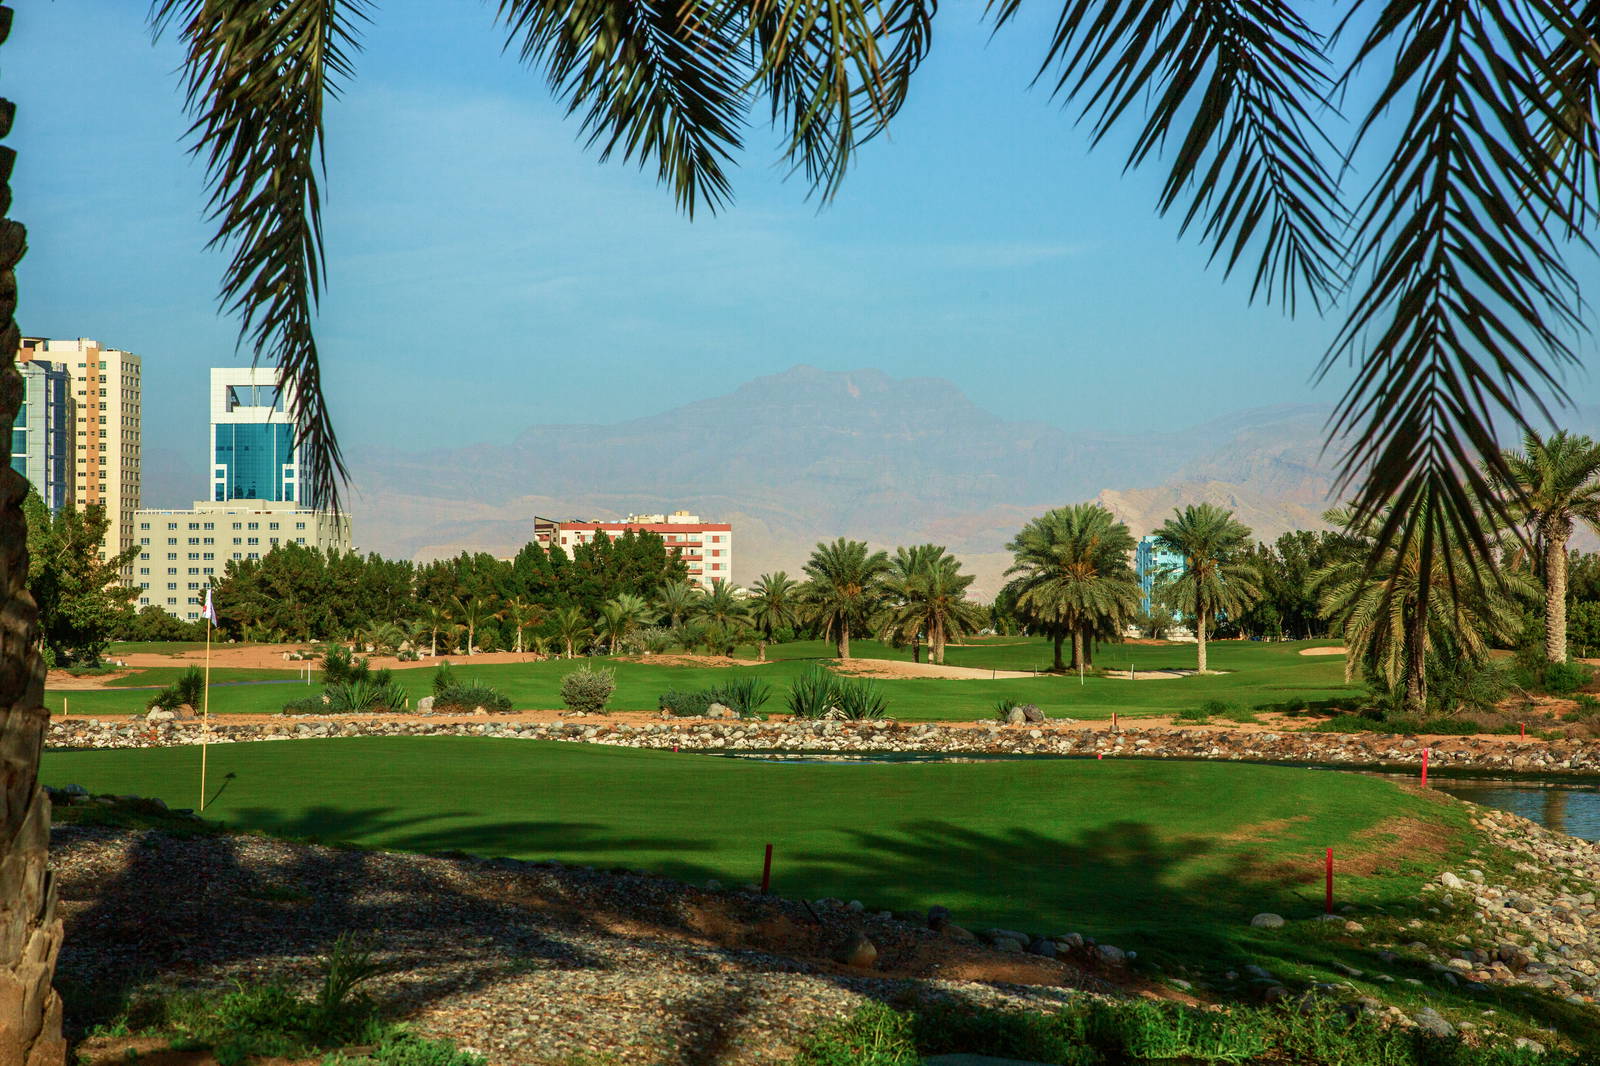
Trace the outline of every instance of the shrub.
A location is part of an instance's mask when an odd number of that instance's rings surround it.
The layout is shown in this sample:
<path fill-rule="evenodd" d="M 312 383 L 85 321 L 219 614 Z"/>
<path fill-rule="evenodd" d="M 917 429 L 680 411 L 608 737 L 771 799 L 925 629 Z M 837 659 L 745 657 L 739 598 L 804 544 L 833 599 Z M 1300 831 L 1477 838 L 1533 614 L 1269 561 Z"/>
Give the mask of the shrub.
<path fill-rule="evenodd" d="M 638 628 L 631 632 L 623 641 L 623 649 L 632 654 L 658 654 L 670 651 L 678 641 L 678 636 L 672 629 L 656 626 Z"/>
<path fill-rule="evenodd" d="M 1020 705 L 1017 700 L 1009 697 L 1003 697 L 994 704 L 996 720 L 1003 722 L 1009 721 L 1010 712 Z"/>
<path fill-rule="evenodd" d="M 1203 706 L 1199 708 L 1190 708 L 1179 711 L 1174 717 L 1178 720 L 1198 724 L 1205 724 L 1210 722 L 1210 714 Z"/>
<path fill-rule="evenodd" d="M 1563 696 L 1575 693 L 1590 681 L 1592 676 L 1591 671 L 1584 665 L 1570 661 L 1549 664 L 1544 667 L 1541 680 L 1544 691 L 1552 695 Z"/>
<path fill-rule="evenodd" d="M 440 662 L 434 671 L 431 683 L 431 691 L 436 698 L 448 689 L 458 687 L 459 682 L 453 673 L 450 662 L 446 660 Z"/>
<path fill-rule="evenodd" d="M 448 709 L 470 711 L 480 707 L 491 713 L 510 713 L 512 709 L 511 700 L 493 688 L 478 681 L 454 685 L 435 693 L 434 709 L 438 711 Z"/>
<path fill-rule="evenodd" d="M 346 681 L 325 686 L 325 710 L 335 713 L 363 712 L 382 710 L 394 710 L 402 707 L 406 700 L 406 692 L 393 678 L 391 671 L 384 669 L 373 672 L 367 671 L 365 660 L 357 660 L 361 667 L 359 672 L 353 670 Z"/>
<path fill-rule="evenodd" d="M 885 718 L 887 710 L 887 702 L 879 685 L 864 678 L 841 679 L 836 686 L 835 704 L 844 718 L 852 720 L 873 720 Z"/>
<path fill-rule="evenodd" d="M 582 713 L 597 713 L 604 710 L 615 688 L 614 670 L 593 668 L 585 666 L 564 676 L 562 680 L 560 692 L 563 702 L 570 710 Z"/>
<path fill-rule="evenodd" d="M 755 715 L 770 698 L 772 693 L 771 686 L 755 677 L 746 676 L 733 679 L 710 690 L 708 694 L 714 702 L 720 702 L 743 717 Z"/>
<path fill-rule="evenodd" d="M 352 668 L 356 661 L 348 648 L 337 644 L 329 647 L 324 653 L 322 659 L 322 681 L 326 684 L 340 683 L 349 679 Z"/>
<path fill-rule="evenodd" d="M 408 648 L 404 648 L 398 652 L 396 657 L 398 661 L 405 662 L 414 662 L 419 661 L 419 655 L 415 650 Z"/>
<path fill-rule="evenodd" d="M 699 717 L 705 715 L 714 701 L 712 692 L 708 690 L 687 691 L 683 692 L 671 690 L 659 696 L 659 706 L 662 711 L 681 717 Z"/>
<path fill-rule="evenodd" d="M 191 666 L 170 685 L 163 689 L 151 698 L 147 704 L 147 708 L 159 708 L 165 710 L 172 710 L 184 704 L 197 709 L 201 707 L 204 699 L 205 677 L 200 668 Z"/>
<path fill-rule="evenodd" d="M 301 698 L 286 703 L 283 708 L 283 713 L 294 714 L 318 714 L 327 711 L 327 705 L 321 695 Z"/>
<path fill-rule="evenodd" d="M 786 701 L 789 710 L 795 717 L 815 719 L 824 717 L 834 707 L 838 678 L 823 667 L 813 666 L 810 670 L 796 678 L 789 690 Z"/>

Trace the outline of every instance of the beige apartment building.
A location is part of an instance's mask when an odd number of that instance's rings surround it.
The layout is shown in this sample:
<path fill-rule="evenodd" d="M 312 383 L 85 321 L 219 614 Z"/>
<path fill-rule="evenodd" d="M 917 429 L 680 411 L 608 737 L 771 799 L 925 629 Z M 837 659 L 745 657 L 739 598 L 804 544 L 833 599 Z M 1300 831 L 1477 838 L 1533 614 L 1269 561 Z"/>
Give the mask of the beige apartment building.
<path fill-rule="evenodd" d="M 58 340 L 24 337 L 18 361 L 45 360 L 68 371 L 76 409 L 73 439 L 75 478 L 72 496 L 78 506 L 101 503 L 110 519 L 101 557 L 117 554 L 134 543 L 134 516 L 141 502 L 142 396 L 142 359 L 136 354 L 104 347 L 92 339 Z M 125 580 L 132 577 L 132 567 L 123 570 Z"/>
<path fill-rule="evenodd" d="M 733 584 L 733 528 L 731 524 L 704 521 L 697 515 L 681 510 L 666 514 L 632 514 L 620 521 L 592 520 L 560 521 L 534 516 L 534 539 L 547 549 L 556 544 L 569 553 L 578 545 L 592 542 L 601 532 L 614 539 L 627 531 L 647 531 L 661 535 L 668 549 L 676 552 L 685 562 L 690 582 L 709 592 L 716 583 Z"/>
<path fill-rule="evenodd" d="M 351 550 L 350 516 L 302 509 L 297 503 L 254 500 L 199 501 L 190 509 L 140 509 L 133 520 L 140 554 L 133 567 L 132 584 L 141 591 L 136 607 L 155 606 L 189 622 L 198 619 L 207 588 L 222 577 L 228 560 L 256 560 L 280 545 L 291 544 L 343 553 Z"/>

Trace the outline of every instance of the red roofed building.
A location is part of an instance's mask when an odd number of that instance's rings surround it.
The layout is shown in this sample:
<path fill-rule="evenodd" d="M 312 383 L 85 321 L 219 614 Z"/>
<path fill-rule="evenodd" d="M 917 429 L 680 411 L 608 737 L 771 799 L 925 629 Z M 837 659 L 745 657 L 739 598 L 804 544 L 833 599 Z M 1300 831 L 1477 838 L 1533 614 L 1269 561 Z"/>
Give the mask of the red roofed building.
<path fill-rule="evenodd" d="M 651 532 L 662 536 L 669 550 L 676 550 L 685 561 L 691 582 L 709 591 L 714 581 L 732 585 L 732 524 L 704 522 L 697 516 L 684 511 L 668 514 L 633 514 L 620 521 L 558 521 L 535 516 L 534 539 L 547 549 L 553 544 L 560 545 L 569 555 L 577 545 L 593 541 L 600 531 L 614 539 L 629 530 Z"/>

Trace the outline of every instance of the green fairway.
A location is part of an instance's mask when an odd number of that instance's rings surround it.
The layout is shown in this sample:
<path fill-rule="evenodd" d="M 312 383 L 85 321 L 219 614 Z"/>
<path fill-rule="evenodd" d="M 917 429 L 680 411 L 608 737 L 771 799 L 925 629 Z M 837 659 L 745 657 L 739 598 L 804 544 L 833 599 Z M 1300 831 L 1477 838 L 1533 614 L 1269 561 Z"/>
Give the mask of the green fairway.
<path fill-rule="evenodd" d="M 1340 901 L 1403 904 L 1445 857 L 1467 845 L 1466 819 L 1460 805 L 1403 791 L 1390 782 L 1351 774 L 1234 764 L 1037 760 L 971 764 L 783 764 L 557 743 L 467 738 L 378 738 L 212 746 L 208 816 L 241 828 L 405 850 L 446 850 L 646 869 L 698 882 L 713 877 L 735 885 L 758 878 L 764 843 L 775 844 L 775 887 L 785 895 L 858 897 L 874 908 L 951 907 L 962 922 L 1054 933 L 1077 930 L 1135 947 L 1190 951 L 1202 940 L 1214 954 L 1274 949 L 1246 944 L 1256 933 L 1246 923 L 1259 910 L 1309 917 L 1320 905 L 1323 848 L 1333 846 L 1342 863 L 1367 863 L 1368 875 L 1340 877 Z M 199 756 L 196 748 L 47 753 L 42 776 L 50 785 L 81 784 L 93 791 L 155 795 L 176 806 L 195 806 Z M 1425 819 L 1439 844 L 1427 865 L 1412 866 L 1406 853 L 1384 854 L 1397 818 Z"/>
<path fill-rule="evenodd" d="M 1211 664 L 1223 673 L 1208 676 L 1132 681 L 1122 678 L 1046 675 L 1017 678 L 974 679 L 912 678 L 881 681 L 892 715 L 903 720 L 968 720 L 993 717 L 995 702 L 1003 698 L 1037 704 L 1052 716 L 1103 720 L 1115 712 L 1128 716 L 1175 713 L 1217 699 L 1243 709 L 1286 704 L 1300 705 L 1353 696 L 1360 687 L 1344 684 L 1342 657 L 1299 655 L 1300 649 L 1329 642 L 1254 643 L 1229 641 L 1212 644 Z M 662 666 L 646 662 L 614 662 L 618 688 L 610 706 L 618 710 L 656 710 L 661 692 L 714 686 L 746 671 L 767 681 L 775 690 L 766 712 L 783 712 L 786 689 L 796 677 L 833 652 L 824 642 L 799 642 L 769 648 L 769 664 L 730 668 Z M 517 709 L 558 709 L 561 677 L 583 664 L 567 660 L 479 666 L 466 656 L 451 659 L 460 677 L 484 682 L 506 694 Z M 1049 666 L 1049 642 L 1018 637 L 995 637 L 972 646 L 948 648 L 947 664 L 1001 671 L 1018 671 Z M 1109 668 L 1148 670 L 1193 666 L 1193 645 L 1103 645 L 1098 662 Z M 246 685 L 213 691 L 211 709 L 217 713 L 277 713 L 286 701 L 306 694 L 290 685 Z M 122 714 L 140 711 L 148 697 L 135 692 L 107 690 L 67 692 L 74 713 Z M 395 674 L 414 701 L 430 692 L 432 669 L 397 670 Z M 851 648 L 859 656 L 909 661 L 910 651 L 861 640 Z M 169 683 L 180 670 L 162 667 L 119 680 L 123 686 Z M 295 678 L 295 670 L 229 671 L 226 679 Z M 63 694 L 49 691 L 46 705 L 59 711 Z"/>

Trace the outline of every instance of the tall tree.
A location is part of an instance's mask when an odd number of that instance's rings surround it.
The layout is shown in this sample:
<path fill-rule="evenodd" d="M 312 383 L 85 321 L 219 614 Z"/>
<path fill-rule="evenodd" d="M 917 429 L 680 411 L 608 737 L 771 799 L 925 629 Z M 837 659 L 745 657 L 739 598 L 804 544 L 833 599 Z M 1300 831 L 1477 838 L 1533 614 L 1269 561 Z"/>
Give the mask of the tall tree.
<path fill-rule="evenodd" d="M 466 640 L 466 655 L 475 655 L 477 633 L 480 628 L 492 619 L 499 617 L 499 613 L 488 599 L 469 595 L 453 597 L 451 601 L 451 617 L 463 627 Z"/>
<path fill-rule="evenodd" d="M 1545 438 L 1530 429 L 1524 436 L 1522 451 L 1505 453 L 1506 476 L 1501 483 L 1506 490 L 1504 505 L 1507 511 L 1528 525 L 1541 552 L 1545 599 L 1545 654 L 1548 662 L 1565 662 L 1568 656 L 1567 630 L 1568 545 L 1576 524 L 1581 522 L 1600 533 L 1600 445 L 1587 436 L 1575 436 L 1563 430 Z"/>
<path fill-rule="evenodd" d="M 801 618 L 801 608 L 799 602 L 799 583 L 782 571 L 760 575 L 752 589 L 749 601 L 752 621 L 758 636 L 758 660 L 764 662 L 766 649 L 777 631 L 798 625 Z"/>
<path fill-rule="evenodd" d="M 526 632 L 539 624 L 541 617 L 541 611 L 537 604 L 528 601 L 519 597 L 515 597 L 507 602 L 504 614 L 514 633 L 514 650 L 518 655 L 524 652 L 524 640 Z"/>
<path fill-rule="evenodd" d="M 1126 626 L 1138 609 L 1141 591 L 1129 558 L 1137 545 L 1128 528 L 1100 503 L 1081 503 L 1054 509 L 1028 523 L 1006 547 L 1015 556 L 1013 565 L 1007 571 L 1019 613 L 1054 637 L 1053 670 L 1067 669 L 1062 660 L 1062 642 L 1068 635 L 1072 638 L 1072 669 L 1086 662 L 1085 640 L 1095 633 Z"/>
<path fill-rule="evenodd" d="M 911 642 L 918 647 L 924 639 L 930 648 L 930 661 L 943 664 L 946 643 L 977 631 L 987 620 L 983 607 L 967 599 L 967 590 L 976 577 L 961 572 L 959 561 L 940 546 L 927 544 L 896 549 L 885 584 L 885 606 L 882 626 L 884 637 L 894 643 Z"/>
<path fill-rule="evenodd" d="M 884 581 L 889 569 L 888 557 L 884 551 L 870 552 L 866 543 L 841 537 L 831 544 L 818 543 L 804 567 L 808 579 L 800 593 L 807 619 L 817 627 L 824 639 L 834 641 L 838 659 L 849 659 L 851 633 L 869 633 L 882 603 Z"/>
<path fill-rule="evenodd" d="M 1193 621 L 1197 643 L 1197 669 L 1202 674 L 1208 671 L 1207 652 L 1208 627 L 1223 613 L 1240 614 L 1261 595 L 1259 574 L 1250 561 L 1251 530 L 1233 517 L 1233 513 L 1208 502 L 1180 509 L 1154 533 L 1160 546 L 1184 557 L 1184 571 L 1168 584 L 1168 594 Z"/>
<path fill-rule="evenodd" d="M 628 593 L 622 593 L 600 606 L 600 631 L 609 640 L 609 652 L 613 655 L 617 654 L 620 645 L 634 628 L 648 623 L 653 615 L 648 603 L 643 597 Z"/>
<path fill-rule="evenodd" d="M 1393 545 L 1336 563 L 1318 572 L 1315 580 L 1324 608 L 1340 628 L 1346 648 L 1346 678 L 1354 679 L 1359 669 L 1388 691 L 1401 690 L 1404 709 L 1419 716 L 1428 709 L 1427 667 L 1430 656 L 1447 648 L 1452 656 L 1480 662 L 1487 657 L 1490 640 L 1512 640 L 1522 623 L 1515 596 L 1534 594 L 1524 572 L 1511 568 L 1492 575 L 1481 557 L 1463 545 L 1446 545 L 1448 552 L 1423 553 L 1418 538 L 1405 545 Z M 1326 518 L 1359 539 L 1373 544 L 1368 521 L 1349 508 L 1327 512 Z M 1449 567 L 1458 570 L 1454 580 L 1445 572 Z M 1429 521 L 1425 513 L 1416 520 Z"/>
<path fill-rule="evenodd" d="M 687 581 L 672 581 L 663 586 L 656 600 L 663 619 L 669 627 L 676 628 L 681 626 L 694 611 L 696 598 L 699 594 L 699 590 Z"/>
<path fill-rule="evenodd" d="M 30 550 L 28 582 L 37 603 L 45 649 L 54 665 L 96 664 L 114 633 L 131 625 L 134 615 L 132 604 L 140 592 L 121 583 L 120 574 L 140 554 L 137 545 L 104 561 L 99 556 L 110 521 L 101 505 L 92 504 L 82 510 L 66 506 L 53 515 L 36 493 L 30 493 L 25 504 Z"/>
<path fill-rule="evenodd" d="M 698 595 L 692 606 L 695 616 L 707 622 L 728 628 L 732 628 L 747 622 L 749 610 L 736 588 L 728 583 L 718 580 L 713 582 L 711 589 Z"/>
<path fill-rule="evenodd" d="M 583 610 L 576 606 L 569 606 L 557 610 L 552 617 L 551 622 L 554 637 L 563 647 L 565 658 L 572 659 L 577 646 L 593 634 Z"/>

